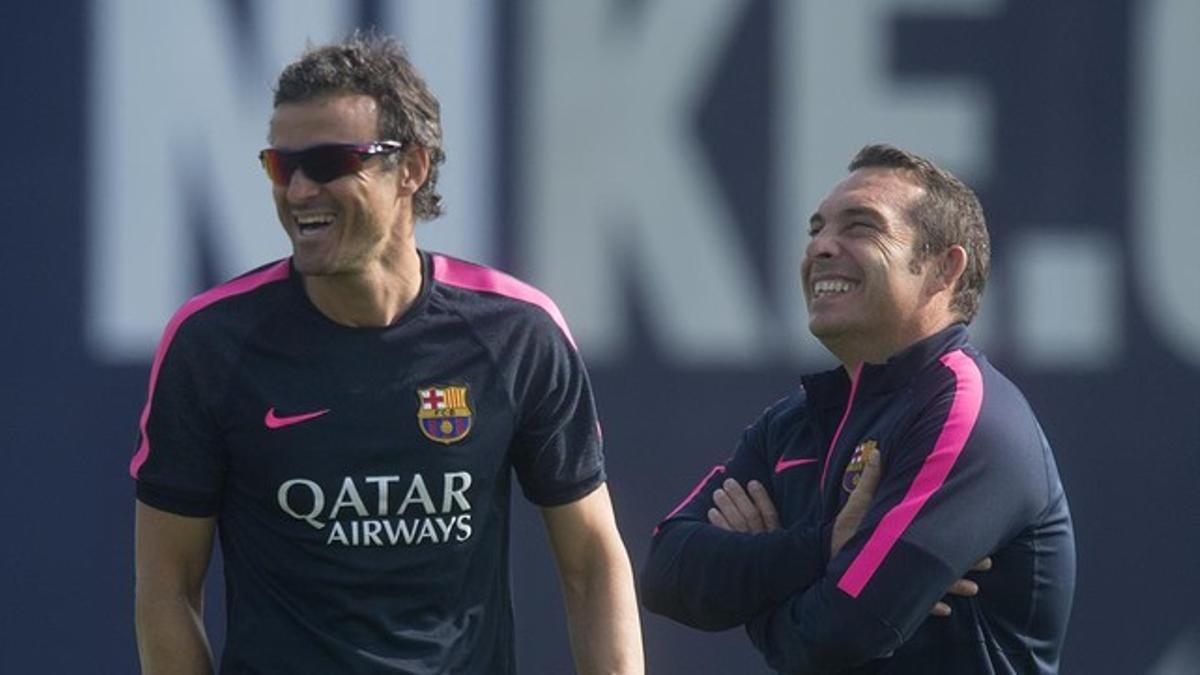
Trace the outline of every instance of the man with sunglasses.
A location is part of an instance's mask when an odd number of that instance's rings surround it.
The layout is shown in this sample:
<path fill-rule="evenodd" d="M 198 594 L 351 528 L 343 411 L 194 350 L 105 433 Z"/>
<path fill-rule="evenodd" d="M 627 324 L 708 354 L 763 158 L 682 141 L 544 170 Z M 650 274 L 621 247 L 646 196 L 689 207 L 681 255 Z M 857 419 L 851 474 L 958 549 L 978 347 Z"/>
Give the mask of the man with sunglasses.
<path fill-rule="evenodd" d="M 145 673 L 212 672 L 212 659 L 202 620 L 202 589 L 215 532 L 222 538 L 228 619 L 221 672 L 402 673 L 515 673 L 508 562 L 510 472 L 515 472 L 526 497 L 540 506 L 563 583 L 572 646 L 579 673 L 642 672 L 641 640 L 630 567 L 607 494 L 599 427 L 587 374 L 562 316 L 546 295 L 500 272 L 416 248 L 413 224 L 440 215 L 436 170 L 443 159 L 438 103 L 394 39 L 357 35 L 341 43 L 311 50 L 284 70 L 277 85 L 268 148 L 260 154 L 293 254 L 191 299 L 169 322 L 155 359 L 131 472 L 137 483 L 136 609 L 139 651 Z"/>

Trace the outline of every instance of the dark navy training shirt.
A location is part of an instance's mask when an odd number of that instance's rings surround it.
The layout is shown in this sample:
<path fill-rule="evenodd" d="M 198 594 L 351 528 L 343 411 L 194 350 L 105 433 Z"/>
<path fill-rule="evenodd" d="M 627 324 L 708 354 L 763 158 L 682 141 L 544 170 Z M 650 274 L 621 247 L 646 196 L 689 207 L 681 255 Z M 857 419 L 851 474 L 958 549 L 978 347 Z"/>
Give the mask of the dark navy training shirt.
<path fill-rule="evenodd" d="M 266 266 L 190 300 L 169 323 L 154 361 L 138 449 L 131 465 L 139 500 L 154 507 L 187 516 L 217 516 L 225 569 L 228 621 L 222 673 L 515 673 L 508 563 L 510 473 L 514 471 L 527 498 L 544 507 L 579 500 L 605 480 L 596 410 L 587 375 L 560 313 L 545 295 L 505 274 L 443 256 L 422 253 L 423 286 L 415 302 L 396 324 L 383 328 L 349 328 L 330 321 L 311 304 L 289 260 Z"/>
<path fill-rule="evenodd" d="M 657 529 L 640 581 L 647 608 L 697 628 L 718 630 L 744 624 L 752 641 L 775 670 L 801 673 L 1056 673 L 1074 592 L 1075 550 L 1068 506 L 1049 445 L 1022 393 L 968 344 L 965 326 L 957 325 L 916 344 L 882 365 L 865 365 L 849 378 L 843 368 L 803 379 L 803 387 L 770 408 L 745 432 L 730 461 L 714 468 Z M 758 535 L 722 531 L 706 522 L 714 490 L 730 476 L 744 485 L 754 479 L 766 486 L 779 511 L 783 530 Z M 879 449 L 884 472 L 870 509 L 857 532 L 833 560 L 828 559 L 831 525 L 862 473 L 868 450 Z M 931 607 L 984 556 L 993 557 L 992 571 L 972 575 L 982 590 L 976 598 L 949 597 L 950 618 L 930 617 Z"/>

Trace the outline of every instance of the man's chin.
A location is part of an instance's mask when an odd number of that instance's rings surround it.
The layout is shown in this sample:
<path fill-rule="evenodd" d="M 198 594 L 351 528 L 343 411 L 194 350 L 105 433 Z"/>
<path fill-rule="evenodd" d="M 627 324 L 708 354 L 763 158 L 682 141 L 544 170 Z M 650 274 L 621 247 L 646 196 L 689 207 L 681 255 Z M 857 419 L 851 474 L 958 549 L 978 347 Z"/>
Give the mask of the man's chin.
<path fill-rule="evenodd" d="M 307 256 L 293 254 L 293 266 L 298 273 L 305 276 L 328 276 L 334 273 L 334 270 L 330 264 L 325 261 L 315 260 Z"/>
<path fill-rule="evenodd" d="M 834 346 L 838 345 L 848 338 L 853 338 L 856 334 L 854 327 L 850 322 L 838 320 L 824 319 L 818 317 L 809 321 L 809 332 L 827 348 L 832 350 Z"/>
<path fill-rule="evenodd" d="M 840 322 L 821 317 L 810 317 L 808 327 L 811 334 L 815 337 L 821 340 L 835 338 L 845 330 Z"/>

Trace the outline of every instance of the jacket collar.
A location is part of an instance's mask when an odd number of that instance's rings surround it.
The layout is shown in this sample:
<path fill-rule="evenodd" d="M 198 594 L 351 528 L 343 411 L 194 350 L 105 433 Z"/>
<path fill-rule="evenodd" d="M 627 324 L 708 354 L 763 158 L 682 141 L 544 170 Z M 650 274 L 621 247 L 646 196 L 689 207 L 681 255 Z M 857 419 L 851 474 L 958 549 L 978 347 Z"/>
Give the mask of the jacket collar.
<path fill-rule="evenodd" d="M 921 340 L 894 355 L 884 364 L 863 364 L 859 374 L 857 397 L 866 394 L 883 394 L 905 386 L 918 374 L 943 355 L 966 346 L 969 338 L 966 326 L 961 323 L 955 323 L 939 332 Z M 843 367 L 802 377 L 809 404 L 819 409 L 844 407 L 850 394 L 851 380 Z"/>

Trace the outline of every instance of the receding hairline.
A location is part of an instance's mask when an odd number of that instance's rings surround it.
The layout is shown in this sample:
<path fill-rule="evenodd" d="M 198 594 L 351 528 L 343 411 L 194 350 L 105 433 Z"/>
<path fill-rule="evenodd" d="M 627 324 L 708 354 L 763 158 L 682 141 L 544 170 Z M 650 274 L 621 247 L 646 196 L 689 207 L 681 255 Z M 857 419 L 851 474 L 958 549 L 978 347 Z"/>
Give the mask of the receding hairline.
<path fill-rule="evenodd" d="M 305 99 L 287 101 L 276 104 L 273 108 L 269 119 L 266 140 L 269 145 L 274 145 L 275 141 L 273 137 L 276 120 L 278 112 L 281 108 L 287 107 L 291 108 L 310 105 L 326 105 L 332 103 L 335 99 L 352 98 L 365 99 L 364 103 L 369 106 L 376 116 L 375 126 L 377 135 L 379 131 L 381 107 L 379 101 L 372 95 L 357 91 L 349 90 L 322 93 Z M 391 140 L 389 139 L 371 139 L 375 140 Z"/>
<path fill-rule="evenodd" d="M 902 182 L 914 189 L 908 195 L 898 194 L 894 191 L 886 191 L 883 197 L 872 200 L 903 216 L 908 217 L 911 209 L 920 199 L 927 195 L 929 191 L 917 178 L 913 171 L 904 167 L 874 166 L 864 166 L 851 171 L 836 184 L 821 202 L 817 209 L 808 219 L 809 225 L 825 221 L 821 213 L 821 208 L 831 195 L 857 176 L 862 180 L 862 176 L 872 173 L 879 174 L 898 174 Z M 882 218 L 885 213 L 869 205 L 857 206 L 838 211 L 839 215 L 859 211 Z M 857 191 L 863 189 L 863 184 L 852 188 Z M 909 203 L 902 203 L 901 199 L 907 199 Z"/>

